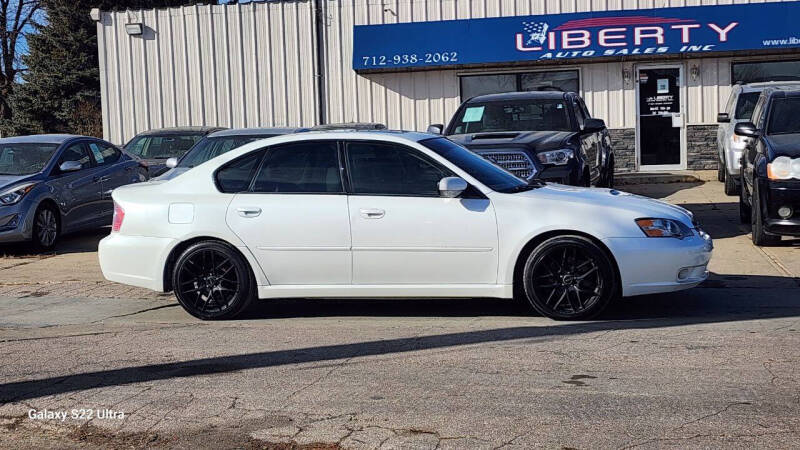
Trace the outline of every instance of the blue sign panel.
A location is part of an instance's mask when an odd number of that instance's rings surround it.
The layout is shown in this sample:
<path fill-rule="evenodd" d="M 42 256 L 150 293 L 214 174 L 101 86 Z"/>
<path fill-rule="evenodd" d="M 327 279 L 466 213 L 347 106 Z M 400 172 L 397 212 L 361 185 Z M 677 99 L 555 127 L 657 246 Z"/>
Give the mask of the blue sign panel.
<path fill-rule="evenodd" d="M 800 47 L 800 29 L 797 24 L 800 13 L 800 2 L 769 3 L 612 11 L 550 15 L 493 18 L 356 26 L 354 31 L 353 68 L 357 70 L 495 63 L 641 55 L 716 52 L 738 50 L 762 50 Z"/>

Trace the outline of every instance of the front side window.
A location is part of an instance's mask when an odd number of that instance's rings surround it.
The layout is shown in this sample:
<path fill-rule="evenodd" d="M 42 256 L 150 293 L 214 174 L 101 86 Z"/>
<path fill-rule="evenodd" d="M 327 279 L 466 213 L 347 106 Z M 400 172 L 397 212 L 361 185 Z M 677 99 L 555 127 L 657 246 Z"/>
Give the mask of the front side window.
<path fill-rule="evenodd" d="M 347 145 L 348 166 L 352 192 L 356 194 L 418 196 L 439 196 L 438 182 L 443 178 L 452 175 L 450 171 L 440 166 L 418 151 L 400 145 L 370 142 L 352 142 Z"/>
<path fill-rule="evenodd" d="M 787 98 L 778 98 L 773 100 L 771 110 L 769 114 L 769 120 L 767 130 L 767 135 L 782 134 L 791 134 L 800 133 L 800 97 L 791 97 Z"/>
<path fill-rule="evenodd" d="M 754 109 L 760 95 L 760 92 L 749 92 L 740 94 L 736 105 L 736 109 L 734 117 L 735 119 L 750 120 Z"/>
<path fill-rule="evenodd" d="M 165 159 L 181 156 L 203 137 L 201 134 L 191 134 L 189 135 L 162 135 L 142 136 L 136 137 L 125 146 L 125 150 L 144 159 Z"/>
<path fill-rule="evenodd" d="M 269 149 L 264 162 L 256 175 L 252 191 L 264 193 L 343 193 L 343 188 L 341 180 L 337 141 L 305 141 L 276 146 Z"/>
<path fill-rule="evenodd" d="M 222 192 L 227 193 L 234 193 L 246 191 L 248 190 L 258 165 L 264 154 L 264 150 L 258 150 L 250 153 L 228 163 L 216 171 L 216 180 L 218 189 Z"/>
<path fill-rule="evenodd" d="M 91 167 L 91 162 L 90 157 L 83 143 L 76 143 L 65 149 L 58 162 L 58 166 L 68 161 L 77 161 L 81 163 L 81 168 L 84 169 Z M 58 172 L 58 167 L 55 168 Z"/>
<path fill-rule="evenodd" d="M 0 145 L 0 175 L 28 175 L 41 172 L 53 156 L 58 147 L 58 144 L 9 143 Z"/>
<path fill-rule="evenodd" d="M 112 146 L 98 142 L 89 142 L 89 148 L 97 164 L 101 166 L 113 164 L 119 160 L 121 153 L 117 149 Z"/>
<path fill-rule="evenodd" d="M 568 109 L 563 99 L 531 99 L 527 100 L 515 100 L 479 103 L 469 103 L 459 110 L 447 134 L 461 134 L 485 132 L 522 131 L 572 131 L 572 126 L 568 113 Z"/>

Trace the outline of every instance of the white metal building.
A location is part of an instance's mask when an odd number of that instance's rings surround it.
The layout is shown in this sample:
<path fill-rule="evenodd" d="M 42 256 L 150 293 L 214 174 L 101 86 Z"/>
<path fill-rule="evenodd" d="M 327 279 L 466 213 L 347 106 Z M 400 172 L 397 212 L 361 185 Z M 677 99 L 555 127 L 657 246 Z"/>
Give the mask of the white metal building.
<path fill-rule="evenodd" d="M 102 95 L 104 138 L 121 145 L 141 131 L 155 128 L 190 125 L 215 125 L 229 127 L 279 126 L 309 126 L 324 122 L 383 122 L 391 128 L 425 130 L 430 123 L 446 123 L 467 96 L 486 92 L 537 88 L 548 85 L 579 90 L 594 117 L 603 118 L 612 132 L 620 170 L 693 168 L 716 168 L 714 143 L 717 113 L 725 109 L 732 83 L 792 74 L 800 76 L 800 49 L 796 44 L 773 49 L 731 50 L 672 54 L 646 53 L 593 58 L 573 58 L 449 64 L 443 66 L 354 68 L 354 27 L 358 25 L 394 24 L 486 18 L 546 15 L 549 20 L 573 13 L 640 10 L 643 17 L 652 8 L 680 8 L 700 6 L 701 0 L 284 0 L 232 5 L 210 5 L 139 11 L 91 12 L 97 23 Z M 672 147 L 657 149 L 670 155 L 656 158 L 642 141 L 646 138 L 643 89 L 649 79 L 660 94 L 662 77 L 671 77 L 676 89 L 670 126 L 676 129 Z M 773 25 L 757 14 L 747 14 L 735 23 L 768 29 Z M 746 4 L 747 0 L 702 0 L 702 5 Z M 661 124 L 648 132 L 662 134 Z M 366 31 L 392 32 L 390 28 Z"/>

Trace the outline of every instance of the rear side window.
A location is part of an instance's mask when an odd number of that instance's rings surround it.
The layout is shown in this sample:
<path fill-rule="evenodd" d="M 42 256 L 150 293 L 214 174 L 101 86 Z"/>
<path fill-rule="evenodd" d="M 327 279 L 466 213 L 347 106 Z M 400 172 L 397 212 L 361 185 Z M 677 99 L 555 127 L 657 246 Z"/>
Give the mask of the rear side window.
<path fill-rule="evenodd" d="M 99 166 L 108 165 L 116 163 L 119 159 L 121 154 L 117 149 L 112 146 L 98 142 L 89 142 L 89 148 L 96 162 Z"/>
<path fill-rule="evenodd" d="M 246 191 L 248 190 L 258 165 L 264 155 L 264 150 L 260 150 L 248 154 L 228 163 L 216 171 L 216 181 L 218 189 L 224 193 L 234 193 Z"/>
<path fill-rule="evenodd" d="M 270 148 L 267 153 L 265 160 L 256 176 L 252 191 L 266 193 L 343 193 L 340 171 L 337 143 L 333 141 L 311 141 L 282 145 Z"/>

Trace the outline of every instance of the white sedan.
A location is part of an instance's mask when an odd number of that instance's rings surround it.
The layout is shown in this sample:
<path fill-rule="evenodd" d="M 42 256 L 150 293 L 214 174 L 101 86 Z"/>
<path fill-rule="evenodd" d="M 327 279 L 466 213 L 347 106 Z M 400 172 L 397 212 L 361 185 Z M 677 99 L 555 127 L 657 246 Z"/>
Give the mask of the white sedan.
<path fill-rule="evenodd" d="M 104 276 L 110 280 L 164 292 L 174 291 L 182 307 L 202 320 L 236 317 L 254 298 L 325 297 L 477 297 L 516 298 L 543 315 L 558 319 L 584 319 L 599 313 L 613 298 L 686 289 L 705 281 L 712 248 L 711 238 L 694 224 L 691 213 L 680 207 L 614 190 L 527 183 L 448 139 L 426 133 L 386 132 L 329 132 L 288 135 L 253 142 L 209 161 L 176 178 L 122 187 L 114 191 L 115 213 L 111 235 L 100 242 L 99 257 Z"/>

